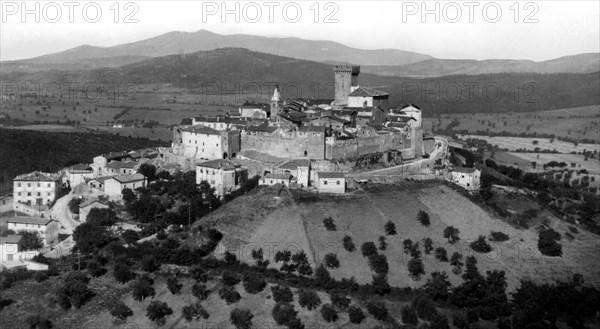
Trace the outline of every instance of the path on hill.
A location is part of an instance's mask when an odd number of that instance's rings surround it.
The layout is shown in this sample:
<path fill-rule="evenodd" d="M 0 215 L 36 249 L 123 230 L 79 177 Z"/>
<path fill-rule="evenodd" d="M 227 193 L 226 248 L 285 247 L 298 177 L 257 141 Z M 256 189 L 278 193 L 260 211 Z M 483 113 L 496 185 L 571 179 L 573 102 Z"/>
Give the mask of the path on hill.
<path fill-rule="evenodd" d="M 72 234 L 74 230 L 78 225 L 78 222 L 73 219 L 70 211 L 68 207 L 69 201 L 75 196 L 72 192 L 57 200 L 51 210 L 51 218 L 56 220 L 60 222 L 61 226 L 59 229 L 59 233 L 64 234 Z"/>

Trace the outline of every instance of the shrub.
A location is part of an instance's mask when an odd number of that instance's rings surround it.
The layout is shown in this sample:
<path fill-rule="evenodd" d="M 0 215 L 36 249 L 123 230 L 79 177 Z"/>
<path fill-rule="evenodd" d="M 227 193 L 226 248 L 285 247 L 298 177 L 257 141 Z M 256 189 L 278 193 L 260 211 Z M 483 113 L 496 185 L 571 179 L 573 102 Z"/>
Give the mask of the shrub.
<path fill-rule="evenodd" d="M 321 301 L 317 293 L 313 291 L 309 290 L 300 290 L 299 295 L 299 302 L 300 306 L 309 310 L 312 310 L 317 308 L 321 303 Z"/>
<path fill-rule="evenodd" d="M 155 296 L 155 289 L 153 288 L 151 283 L 147 280 L 143 278 L 139 278 L 134 284 L 132 293 L 135 300 L 140 301 L 144 301 L 146 298 Z"/>
<path fill-rule="evenodd" d="M 193 279 L 197 281 L 203 282 L 207 282 L 208 278 L 208 277 L 204 270 L 199 266 L 193 266 L 190 270 L 190 274 L 192 278 Z"/>
<path fill-rule="evenodd" d="M 124 263 L 117 263 L 114 268 L 113 273 L 114 276 L 116 280 L 122 283 L 125 283 L 131 280 L 135 277 L 135 273 L 131 272 L 128 265 Z"/>
<path fill-rule="evenodd" d="M 288 250 L 284 250 L 286 251 L 277 251 L 274 258 L 275 262 L 289 262 L 291 259 L 291 252 Z"/>
<path fill-rule="evenodd" d="M 459 235 L 460 231 L 452 226 L 447 226 L 444 230 L 443 234 L 444 238 L 447 238 L 448 242 L 452 244 L 460 240 Z"/>
<path fill-rule="evenodd" d="M 230 314 L 230 320 L 233 325 L 238 329 L 248 329 L 252 328 L 252 322 L 253 316 L 249 310 L 247 309 L 241 309 L 235 308 L 237 309 L 232 310 Z"/>
<path fill-rule="evenodd" d="M 297 313 L 292 305 L 288 303 L 276 303 L 275 307 L 273 308 L 272 315 L 273 318 L 278 325 L 287 325 L 291 323 L 295 318 L 296 320 Z"/>
<path fill-rule="evenodd" d="M 387 235 L 396 235 L 397 233 L 395 224 L 391 221 L 389 221 L 385 224 L 384 228 Z"/>
<path fill-rule="evenodd" d="M 196 281 L 192 287 L 192 295 L 200 299 L 200 300 L 204 300 L 208 298 L 210 292 L 205 284 L 198 281 Z"/>
<path fill-rule="evenodd" d="M 338 268 L 339 266 L 339 261 L 336 255 L 337 254 L 331 253 L 325 255 L 324 260 L 325 265 L 329 268 Z"/>
<path fill-rule="evenodd" d="M 425 254 L 430 254 L 433 249 L 433 243 L 432 239 L 428 237 L 428 238 L 423 239 L 424 250 Z"/>
<path fill-rule="evenodd" d="M 238 284 L 241 280 L 239 276 L 236 274 L 228 271 L 224 271 L 226 272 L 223 272 L 222 279 L 224 285 L 229 286 L 234 286 Z"/>
<path fill-rule="evenodd" d="M 110 311 L 111 316 L 113 316 L 115 322 L 119 323 L 124 321 L 129 317 L 133 316 L 133 311 L 125 304 L 121 301 L 117 301 L 111 306 Z"/>
<path fill-rule="evenodd" d="M 38 314 L 39 315 L 33 315 L 28 317 L 27 319 L 27 323 L 29 326 L 29 328 L 36 329 L 49 329 L 53 328 L 53 326 L 52 322 L 48 319 L 44 317 L 43 317 Z"/>
<path fill-rule="evenodd" d="M 324 219 L 323 218 L 323 223 L 325 227 L 328 231 L 336 231 L 337 229 L 337 228 L 334 221 L 332 217 L 328 217 Z"/>
<path fill-rule="evenodd" d="M 293 294 L 290 288 L 286 286 L 278 285 L 276 286 L 272 286 L 271 289 L 274 300 L 278 303 L 285 303 L 292 302 L 293 300 Z"/>
<path fill-rule="evenodd" d="M 353 242 L 351 237 L 346 235 L 343 239 L 343 248 L 349 252 L 353 252 L 356 248 Z"/>
<path fill-rule="evenodd" d="M 463 257 L 463 255 L 457 252 L 454 252 L 451 257 L 450 259 L 450 263 L 453 267 L 453 273 L 458 275 L 459 274 L 462 272 L 462 266 L 464 265 L 462 261 Z"/>
<path fill-rule="evenodd" d="M 401 312 L 402 321 L 404 324 L 408 324 L 417 325 L 418 323 L 418 318 L 417 314 L 415 310 L 412 306 L 408 305 L 406 305 L 402 307 Z"/>
<path fill-rule="evenodd" d="M 37 271 L 34 276 L 37 282 L 41 282 L 46 280 L 48 277 L 48 275 L 46 271 Z"/>
<path fill-rule="evenodd" d="M 560 239 L 560 235 L 555 231 L 551 229 L 547 229 L 539 232 L 538 241 L 538 249 L 543 255 L 555 257 L 558 256 L 562 256 L 562 245 L 556 241 Z"/>
<path fill-rule="evenodd" d="M 421 256 L 421 252 L 419 248 L 419 243 L 416 243 L 412 245 L 409 251 L 411 256 L 411 257 L 416 258 L 420 258 Z"/>
<path fill-rule="evenodd" d="M 328 304 L 324 304 L 321 308 L 321 314 L 323 318 L 326 322 L 335 322 L 338 318 L 337 312 L 333 306 L 334 305 Z"/>
<path fill-rule="evenodd" d="M 409 254 L 413 244 L 411 239 L 405 239 L 403 242 L 403 250 L 405 254 Z"/>
<path fill-rule="evenodd" d="M 419 280 L 421 276 L 421 275 L 425 274 L 424 266 L 422 260 L 419 258 L 411 258 L 411 259 L 408 263 L 408 270 L 414 280 Z"/>
<path fill-rule="evenodd" d="M 263 291 L 267 284 L 263 276 L 261 276 L 257 274 L 251 273 L 247 273 L 244 277 L 243 284 L 245 291 L 251 294 L 255 294 L 260 292 Z"/>
<path fill-rule="evenodd" d="M 349 307 L 348 312 L 349 317 L 351 322 L 355 324 L 360 324 L 366 317 L 364 313 L 360 307 L 354 305 Z"/>
<path fill-rule="evenodd" d="M 350 304 L 351 300 L 344 295 L 340 293 L 331 293 L 330 296 L 331 301 L 334 306 L 340 309 L 347 309 Z"/>
<path fill-rule="evenodd" d="M 509 240 L 509 236 L 506 234 L 502 232 L 500 232 L 492 231 L 490 235 L 490 240 L 492 241 L 501 242 Z"/>
<path fill-rule="evenodd" d="M 184 306 L 182 309 L 182 316 L 188 321 L 204 319 L 208 319 L 209 318 L 209 314 L 202 306 L 199 302 L 195 302 L 195 303 L 188 305 Z"/>
<path fill-rule="evenodd" d="M 148 305 L 147 309 L 147 316 L 151 321 L 156 322 L 160 324 L 164 324 L 166 317 L 173 314 L 173 310 L 164 302 L 160 301 L 153 301 Z"/>
<path fill-rule="evenodd" d="M 380 301 L 369 301 L 366 306 L 369 313 L 375 317 L 375 319 L 382 321 L 387 319 L 388 315 L 388 311 L 384 303 Z"/>
<path fill-rule="evenodd" d="M 371 270 L 378 274 L 387 274 L 389 271 L 389 267 L 386 256 L 382 254 L 376 254 L 369 256 L 369 263 Z"/>
<path fill-rule="evenodd" d="M 435 256 L 438 261 L 443 262 L 448 262 L 447 251 L 443 247 L 439 247 L 435 249 Z"/>
<path fill-rule="evenodd" d="M 433 301 L 428 296 L 424 295 L 418 295 L 413 299 L 412 304 L 416 311 L 417 311 L 418 317 L 430 321 L 432 321 L 438 314 L 437 310 Z"/>
<path fill-rule="evenodd" d="M 374 275 L 373 278 L 372 284 L 373 292 L 382 295 L 389 293 L 391 290 L 391 288 L 387 280 L 387 276 L 382 274 L 378 274 L 380 275 Z"/>
<path fill-rule="evenodd" d="M 387 249 L 387 245 L 386 238 L 384 236 L 380 236 L 379 239 L 379 250 L 385 250 Z"/>
<path fill-rule="evenodd" d="M 372 242 L 366 242 L 361 245 L 361 250 L 363 257 L 368 257 L 372 255 L 377 254 L 377 249 L 374 243 Z"/>
<path fill-rule="evenodd" d="M 420 223 L 424 226 L 426 226 L 426 227 L 430 225 L 430 218 L 428 214 L 424 211 L 420 210 L 422 211 L 419 211 L 417 218 Z"/>
<path fill-rule="evenodd" d="M 238 302 L 241 298 L 240 294 L 232 287 L 230 286 L 223 286 L 219 291 L 219 296 L 224 300 L 225 300 L 228 305 Z"/>
<path fill-rule="evenodd" d="M 175 295 L 179 293 L 181 291 L 182 285 L 177 279 L 176 277 L 172 276 L 168 278 L 167 283 L 167 287 L 170 292 Z"/>
<path fill-rule="evenodd" d="M 151 273 L 160 268 L 160 264 L 153 255 L 146 255 L 142 258 L 141 263 L 141 269 L 144 271 Z"/>
<path fill-rule="evenodd" d="M 487 243 L 485 236 L 481 235 L 482 236 L 479 236 L 477 240 L 472 242 L 470 245 L 471 248 L 476 251 L 482 253 L 487 253 L 491 251 L 492 250 L 491 246 Z"/>

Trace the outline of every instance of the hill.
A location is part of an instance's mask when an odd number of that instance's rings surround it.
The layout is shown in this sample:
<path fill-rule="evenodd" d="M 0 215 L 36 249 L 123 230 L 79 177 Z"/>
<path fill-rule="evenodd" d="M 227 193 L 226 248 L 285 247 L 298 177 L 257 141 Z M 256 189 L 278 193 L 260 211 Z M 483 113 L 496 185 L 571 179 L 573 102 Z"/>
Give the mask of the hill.
<path fill-rule="evenodd" d="M 37 57 L 25 60 L 2 62 L 4 72 L 18 70 L 31 72 L 36 69 L 58 69 L 66 64 L 79 64 L 95 60 L 109 62 L 114 62 L 137 59 L 142 60 L 144 56 L 157 57 L 178 54 L 184 54 L 230 47 L 241 47 L 256 51 L 307 60 L 323 62 L 328 61 L 358 63 L 364 65 L 400 65 L 417 62 L 433 58 L 428 55 L 394 49 L 388 49 L 366 50 L 349 47 L 336 42 L 321 40 L 308 40 L 297 38 L 278 38 L 239 34 L 231 35 L 221 35 L 205 30 L 200 30 L 196 32 L 172 32 L 148 39 L 119 45 L 111 47 L 100 47 L 84 45 L 60 52 Z"/>
<path fill-rule="evenodd" d="M 240 92 L 252 92 L 258 85 L 264 94 L 270 94 L 274 84 L 281 84 L 284 97 L 333 98 L 333 75 L 331 66 L 323 63 L 307 61 L 252 51 L 241 48 L 224 48 L 215 50 L 181 55 L 172 55 L 154 58 L 116 68 L 106 68 L 91 70 L 57 71 L 38 72 L 29 74 L 15 72 L 3 75 L 4 82 L 36 81 L 41 84 L 56 83 L 78 83 L 112 86 L 120 84 L 148 85 L 160 83 L 193 90 L 205 94 L 224 94 Z M 549 74 L 527 73 L 510 73 L 473 75 L 458 75 L 430 78 L 383 77 L 371 74 L 361 74 L 358 81 L 361 85 L 374 87 L 389 92 L 391 105 L 396 106 L 410 102 L 417 104 L 426 110 L 427 115 L 458 112 L 488 112 L 537 111 L 600 104 L 600 72 L 589 74 L 573 74 L 565 73 Z"/>
<path fill-rule="evenodd" d="M 145 139 L 124 137 L 106 134 L 74 133 L 62 133 L 30 131 L 11 129 L 0 129 L 0 192 L 5 193 L 12 189 L 12 179 L 17 175 L 37 170 L 48 172 L 54 172 L 66 166 L 82 162 L 91 162 L 93 157 L 103 153 L 159 146 L 158 142 Z"/>

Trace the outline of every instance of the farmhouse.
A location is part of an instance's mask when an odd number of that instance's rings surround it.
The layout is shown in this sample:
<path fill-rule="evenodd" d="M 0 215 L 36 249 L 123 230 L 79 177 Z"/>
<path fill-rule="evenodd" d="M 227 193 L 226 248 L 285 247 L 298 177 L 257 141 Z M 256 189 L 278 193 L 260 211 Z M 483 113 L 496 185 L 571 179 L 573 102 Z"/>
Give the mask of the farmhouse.
<path fill-rule="evenodd" d="M 90 200 L 92 201 L 85 202 L 79 205 L 79 221 L 82 223 L 86 222 L 89 212 L 94 208 L 104 209 L 108 209 L 109 207 L 108 203 L 98 200 Z"/>
<path fill-rule="evenodd" d="M 122 197 L 122 190 L 128 188 L 134 190 L 137 188 L 142 188 L 146 186 L 147 180 L 145 176 L 139 173 L 127 176 L 116 176 L 109 179 L 105 181 L 104 190 L 105 194 L 114 199 L 116 198 L 119 199 Z"/>
<path fill-rule="evenodd" d="M 317 189 L 319 193 L 330 193 L 341 194 L 345 193 L 345 186 L 346 182 L 344 173 L 336 172 L 317 172 L 316 178 L 317 184 Z"/>
<path fill-rule="evenodd" d="M 31 261 L 30 259 L 37 255 L 39 251 L 22 251 L 22 244 L 21 242 L 22 236 L 18 235 L 9 235 L 5 237 L 0 237 L 0 272 L 6 269 L 14 269 L 23 268 L 23 269 L 39 271 L 44 270 L 48 270 L 49 265 Z"/>
<path fill-rule="evenodd" d="M 104 191 L 105 182 L 110 179 L 114 177 L 115 176 L 102 176 L 104 177 L 100 177 L 94 178 L 88 181 L 87 184 L 89 187 L 101 190 L 102 191 Z"/>
<path fill-rule="evenodd" d="M 135 173 L 139 167 L 140 163 L 131 161 L 115 161 L 109 163 L 105 166 L 104 175 L 111 175 L 109 176 L 118 175 L 131 175 Z"/>
<path fill-rule="evenodd" d="M 247 175 L 247 169 L 229 160 L 223 159 L 218 159 L 199 163 L 196 167 L 196 183 L 199 184 L 203 181 L 208 182 L 215 190 L 216 195 L 220 198 L 233 191 L 237 190 L 240 186 L 242 177 Z"/>
<path fill-rule="evenodd" d="M 66 184 L 71 187 L 79 185 L 86 182 L 86 180 L 94 177 L 94 173 L 92 168 L 87 164 L 80 163 L 70 166 L 65 169 L 65 173 L 64 177 L 66 180 Z"/>
<path fill-rule="evenodd" d="M 478 190 L 480 187 L 480 177 L 481 173 L 478 169 L 474 168 L 456 167 L 450 173 L 452 182 L 453 182 L 463 187 L 468 190 Z"/>
<path fill-rule="evenodd" d="M 310 171 L 311 163 L 309 159 L 294 159 L 287 161 L 277 167 L 277 173 L 288 177 L 288 178 L 292 177 L 292 179 L 296 181 L 301 187 L 306 187 L 309 185 L 310 175 Z"/>
<path fill-rule="evenodd" d="M 348 97 L 348 107 L 360 108 L 373 107 L 379 107 L 383 109 L 387 109 L 389 97 L 389 93 L 366 87 L 362 87 L 358 86 L 360 87 L 353 88 Z"/>
<path fill-rule="evenodd" d="M 15 204 L 20 203 L 28 205 L 48 205 L 52 203 L 60 190 L 59 176 L 57 174 L 47 173 L 37 171 L 31 173 L 17 176 L 13 180 L 13 191 Z"/>

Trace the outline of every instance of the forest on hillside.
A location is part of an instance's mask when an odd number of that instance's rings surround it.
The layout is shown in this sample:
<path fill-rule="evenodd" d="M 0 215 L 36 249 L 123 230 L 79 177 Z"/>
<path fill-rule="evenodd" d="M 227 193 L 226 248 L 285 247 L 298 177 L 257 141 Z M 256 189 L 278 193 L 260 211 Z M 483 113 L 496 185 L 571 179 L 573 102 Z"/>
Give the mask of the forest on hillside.
<path fill-rule="evenodd" d="M 42 132 L 0 128 L 0 194 L 8 193 L 12 188 L 12 180 L 16 175 L 38 170 L 46 172 L 55 172 L 66 166 L 82 162 L 91 162 L 94 157 L 102 153 L 137 149 L 149 147 L 155 147 L 160 145 L 159 141 L 154 141 L 143 138 L 136 138 L 107 134 Z"/>

